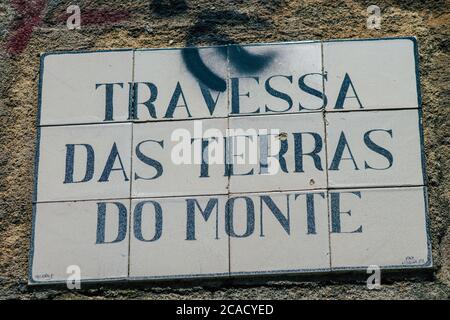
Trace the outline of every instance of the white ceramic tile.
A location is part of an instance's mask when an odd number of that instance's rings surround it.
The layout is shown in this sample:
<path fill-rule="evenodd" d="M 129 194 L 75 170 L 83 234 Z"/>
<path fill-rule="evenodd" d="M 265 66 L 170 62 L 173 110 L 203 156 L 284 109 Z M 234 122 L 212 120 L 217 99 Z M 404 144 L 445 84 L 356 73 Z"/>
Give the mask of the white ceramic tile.
<path fill-rule="evenodd" d="M 418 102 L 414 46 L 414 40 L 410 39 L 397 39 L 383 40 L 375 39 L 371 41 L 347 41 L 325 42 L 323 46 L 324 70 L 327 74 L 327 81 L 325 81 L 325 91 L 328 101 L 326 111 L 344 110 L 375 109 L 406 108 L 418 108 Z M 338 99 L 341 92 L 341 97 L 348 97 L 345 99 Z M 355 98 L 355 91 L 358 98 Z"/>
<path fill-rule="evenodd" d="M 81 276 L 81 280 L 102 280 L 122 278 L 126 278 L 128 271 L 128 222 L 129 200 L 114 200 L 110 201 L 97 201 L 42 203 L 35 204 L 34 228 L 30 282 L 34 283 L 51 282 L 65 282 L 75 270 L 70 266 L 77 266 Z M 98 218 L 104 216 L 104 220 Z"/>
<path fill-rule="evenodd" d="M 424 185 L 422 166 L 418 110 L 402 110 L 400 111 L 381 111 L 359 112 L 326 113 L 327 127 L 327 151 L 329 187 L 354 187 Z"/>
<path fill-rule="evenodd" d="M 225 133 L 227 125 L 227 119 L 206 119 L 208 120 L 135 123 L 133 127 L 133 168 L 132 197 L 143 197 L 176 195 L 227 194 L 228 179 L 225 175 L 224 154 L 224 140 L 215 140 L 223 142 L 215 142 L 206 138 L 211 137 L 216 137 Z M 219 150 L 217 161 L 223 163 L 213 163 L 214 158 L 210 158 L 210 162 L 206 166 L 208 171 L 202 173 L 201 150 L 201 138 L 210 141 L 208 147 L 209 151 Z M 182 145 L 185 146 L 186 155 L 191 154 L 183 164 L 179 156 Z M 190 143 L 191 139 L 195 139 L 195 143 Z M 219 154 L 220 149 L 223 155 Z"/>
<path fill-rule="evenodd" d="M 248 192 L 300 190 L 326 188 L 326 166 L 324 138 L 324 122 L 322 113 L 308 113 L 306 114 L 261 116 L 249 117 L 237 117 L 229 119 L 231 129 L 253 130 L 259 133 L 257 141 L 257 160 L 251 158 L 254 149 L 253 144 L 246 144 L 244 157 L 240 156 L 244 152 L 239 149 L 229 147 L 230 162 L 234 161 L 232 175 L 230 170 L 230 193 Z M 268 148 L 263 137 L 270 133 L 277 133 L 274 137 L 278 137 L 278 143 L 274 142 L 267 154 L 274 155 L 281 154 L 280 158 L 270 157 L 268 161 L 273 162 L 264 169 L 265 157 L 260 153 Z M 234 139 L 236 145 L 242 145 L 244 137 Z M 239 135 L 250 134 L 250 130 Z M 267 128 L 266 132 L 260 131 Z"/>
<path fill-rule="evenodd" d="M 93 52 L 85 53 L 62 53 L 46 54 L 42 59 L 41 71 L 42 83 L 40 125 L 65 124 L 96 123 L 111 119 L 106 110 L 106 85 L 100 84 L 107 84 L 120 83 L 121 85 L 109 85 L 112 95 L 112 121 L 124 121 L 128 120 L 129 90 L 129 83 L 132 82 L 133 51 L 126 51 Z"/>
<path fill-rule="evenodd" d="M 134 199 L 132 203 L 133 213 L 133 220 L 130 250 L 130 278 L 177 278 L 227 276 L 229 271 L 229 260 L 228 237 L 225 232 L 224 210 L 227 196 L 209 196 L 207 197 Z M 206 221 L 204 215 L 209 216 Z"/>
<path fill-rule="evenodd" d="M 326 189 L 312 192 L 269 193 L 263 194 L 242 194 L 230 196 L 228 213 L 230 228 L 230 268 L 231 274 L 246 273 L 278 273 L 320 271 L 324 271 L 330 268 Z"/>
<path fill-rule="evenodd" d="M 321 44 L 317 42 L 306 42 L 302 43 L 295 43 L 264 45 L 248 45 L 240 47 L 229 46 L 230 90 L 230 111 L 232 115 L 241 114 L 262 114 L 308 112 L 320 110 L 323 106 L 323 86 L 322 67 Z"/>
<path fill-rule="evenodd" d="M 131 124 L 108 124 L 69 126 L 41 127 L 40 136 L 38 166 L 37 201 L 55 201 L 124 198 L 130 197 L 131 165 L 131 128 Z"/>
<path fill-rule="evenodd" d="M 371 265 L 377 265 L 381 267 L 400 268 L 423 266 L 431 266 L 431 258 L 428 246 L 426 228 L 426 212 L 427 208 L 423 187 L 410 187 L 408 188 L 355 189 L 330 191 L 329 197 L 330 203 L 330 219 L 332 268 L 348 268 L 365 267 Z"/>
<path fill-rule="evenodd" d="M 137 87 L 137 116 L 140 121 L 159 119 L 186 119 L 220 117 L 226 117 L 228 112 L 227 99 L 227 63 L 225 46 L 215 48 L 192 48 L 185 51 L 181 49 L 157 50 L 139 50 L 135 52 L 135 82 L 139 83 Z M 143 105 L 148 101 L 152 102 L 147 105 Z"/>

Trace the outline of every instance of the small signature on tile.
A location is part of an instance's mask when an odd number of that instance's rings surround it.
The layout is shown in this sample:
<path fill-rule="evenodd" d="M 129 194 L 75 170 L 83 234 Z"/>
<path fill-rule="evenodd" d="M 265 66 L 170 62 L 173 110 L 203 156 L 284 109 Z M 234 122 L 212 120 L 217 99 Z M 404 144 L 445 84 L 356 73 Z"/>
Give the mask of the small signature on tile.
<path fill-rule="evenodd" d="M 413 256 L 407 256 L 403 262 L 402 261 L 402 265 L 424 264 L 425 262 L 425 260 L 423 258 L 417 259 Z"/>
<path fill-rule="evenodd" d="M 45 274 L 39 274 L 35 276 L 36 279 L 41 280 L 49 280 L 53 279 L 54 274 L 43 273 Z"/>

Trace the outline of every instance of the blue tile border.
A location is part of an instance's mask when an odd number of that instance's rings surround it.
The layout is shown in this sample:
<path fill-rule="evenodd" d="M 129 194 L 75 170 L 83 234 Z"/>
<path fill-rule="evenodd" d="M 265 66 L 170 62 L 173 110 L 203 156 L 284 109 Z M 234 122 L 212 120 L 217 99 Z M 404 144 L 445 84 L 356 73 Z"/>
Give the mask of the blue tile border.
<path fill-rule="evenodd" d="M 427 253 L 427 261 L 422 265 L 395 265 L 381 266 L 380 270 L 396 270 L 433 268 L 430 229 L 430 223 L 427 188 L 426 162 L 423 129 L 422 95 L 420 85 L 419 54 L 417 39 L 412 37 L 392 37 L 357 39 L 341 39 L 302 41 L 247 44 L 240 44 L 244 47 L 298 44 L 361 41 L 402 40 L 409 40 L 413 42 L 415 63 L 416 84 L 418 99 L 419 127 L 423 182 L 423 191 L 425 210 L 426 231 L 428 252 Z M 36 120 L 36 134 L 34 168 L 34 188 L 32 198 L 32 226 L 30 244 L 28 267 L 28 279 L 30 285 L 41 285 L 62 284 L 66 281 L 37 281 L 32 278 L 32 273 L 34 253 L 34 246 L 36 214 L 37 189 L 39 164 L 41 131 L 42 87 L 44 71 L 44 60 L 48 55 L 93 53 L 112 52 L 171 50 L 179 50 L 185 48 L 165 48 L 143 49 L 123 48 L 124 49 L 86 50 L 60 51 L 47 52 L 40 55 L 40 61 L 38 91 L 38 104 Z M 368 266 L 348 267 L 339 267 L 333 268 L 331 265 L 330 268 L 304 269 L 262 271 L 248 272 L 237 272 L 164 276 L 146 277 L 125 277 L 92 279 L 82 280 L 82 283 L 108 283 L 112 282 L 117 283 L 127 283 L 133 281 L 140 281 L 166 279 L 168 280 L 181 279 L 191 279 L 232 278 L 233 276 L 256 275 L 304 274 L 313 273 L 335 273 L 341 271 L 352 271 L 365 270 Z M 225 47 L 223 46 L 201 46 L 199 47 L 192 47 L 197 49 Z M 141 121 L 121 121 L 121 123 L 144 123 Z M 75 125 L 79 124 L 64 124 L 64 126 Z M 107 122 L 108 125 L 116 122 Z M 196 119 L 184 119 L 187 121 Z M 317 110 L 319 112 L 326 111 L 322 110 Z M 69 200 L 72 202 L 77 200 Z"/>
<path fill-rule="evenodd" d="M 44 64 L 45 54 L 41 55 L 39 60 L 40 64 L 39 71 L 38 94 L 38 103 L 36 121 L 36 133 L 35 148 L 34 171 L 34 183 L 32 199 L 32 228 L 30 238 L 30 245 L 28 261 L 28 279 L 29 283 L 33 283 L 32 274 L 34 254 L 35 225 L 36 216 L 36 212 L 35 203 L 37 201 L 38 183 L 39 157 L 40 159 L 40 136 L 41 132 L 40 121 L 41 114 L 42 96 L 42 86 L 44 70 Z"/>

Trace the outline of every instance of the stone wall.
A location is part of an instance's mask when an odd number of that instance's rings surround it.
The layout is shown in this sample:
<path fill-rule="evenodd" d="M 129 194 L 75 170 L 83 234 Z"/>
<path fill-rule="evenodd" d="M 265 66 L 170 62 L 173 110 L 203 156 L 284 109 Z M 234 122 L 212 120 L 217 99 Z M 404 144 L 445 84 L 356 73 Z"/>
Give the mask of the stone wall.
<path fill-rule="evenodd" d="M 450 6 L 449 1 L 371 1 L 229 0 L 216 1 L 196 0 L 87 0 L 74 1 L 57 0 L 0 0 L 0 298 L 138 298 L 161 299 L 231 299 L 261 298 L 274 299 L 333 298 L 401 298 L 450 299 L 450 228 L 449 224 L 450 180 L 449 80 L 448 65 Z M 419 45 L 425 143 L 429 189 L 430 214 L 434 269 L 424 273 L 394 273 L 382 275 L 383 287 L 379 290 L 366 290 L 364 274 L 349 274 L 310 277 L 300 276 L 234 279 L 224 281 L 154 282 L 130 286 L 93 286 L 74 292 L 61 287 L 28 287 L 27 280 L 32 208 L 33 174 L 39 64 L 39 53 L 56 50 L 174 47 L 215 44 L 227 41 L 246 43 L 324 39 L 388 37 L 392 36 L 417 36 Z M 82 15 L 82 30 L 68 30 L 66 26 L 66 8 L 71 4 L 79 4 Z M 382 10 L 381 30 L 366 29 L 367 7 L 376 3 Z"/>

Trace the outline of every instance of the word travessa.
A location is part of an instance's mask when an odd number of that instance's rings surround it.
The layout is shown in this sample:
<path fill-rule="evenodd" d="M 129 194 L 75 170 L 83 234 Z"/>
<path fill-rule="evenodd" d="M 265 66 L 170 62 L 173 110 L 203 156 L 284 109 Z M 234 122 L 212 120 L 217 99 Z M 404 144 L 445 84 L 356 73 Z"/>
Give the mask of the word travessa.
<path fill-rule="evenodd" d="M 314 111 L 327 107 L 328 103 L 328 98 L 322 89 L 312 87 L 305 82 L 311 77 L 322 77 L 326 82 L 328 74 L 311 73 L 299 76 L 298 80 L 294 79 L 292 75 L 273 75 L 264 80 L 257 76 L 251 77 L 230 77 L 230 115 L 270 113 L 271 112 Z M 160 89 L 155 83 L 149 82 L 117 82 L 115 83 L 96 83 L 95 88 L 99 94 L 104 94 L 105 100 L 105 113 L 104 121 L 114 121 L 114 98 L 117 90 L 127 90 L 129 95 L 128 112 L 128 120 L 140 120 L 138 109 L 142 108 L 148 112 L 148 116 L 152 119 L 173 119 L 176 112 L 183 112 L 187 119 L 192 118 L 192 110 L 201 103 L 208 113 L 213 116 L 221 96 L 225 93 L 211 91 L 208 87 L 199 82 L 198 88 L 204 101 L 189 104 L 188 101 L 192 101 L 189 97 L 188 90 L 185 91 L 179 81 L 175 86 L 168 102 L 164 95 L 161 99 Z M 355 99 L 361 109 L 364 108 L 349 75 L 345 74 L 332 109 L 342 110 L 347 99 Z M 268 96 L 279 100 L 284 106 L 280 108 L 268 105 L 257 107 L 253 110 L 243 111 L 241 107 L 242 100 L 253 96 Z M 321 102 L 317 105 L 309 105 L 294 96 L 292 86 L 299 92 Z M 273 81 L 283 79 L 289 86 L 285 93 L 281 88 L 274 88 Z M 242 90 L 241 86 L 251 84 L 258 86 L 256 91 Z M 147 100 L 141 97 L 148 96 Z"/>
<path fill-rule="evenodd" d="M 316 191 L 314 192 L 291 192 L 280 195 L 262 194 L 257 196 L 231 195 L 224 200 L 220 196 L 200 197 L 190 197 L 183 199 L 182 208 L 179 224 L 185 225 L 181 230 L 186 241 L 205 240 L 217 240 L 224 237 L 245 238 L 253 236 L 264 237 L 275 230 L 264 231 L 264 227 L 266 223 L 279 225 L 279 229 L 288 236 L 301 233 L 312 236 L 323 233 L 328 233 L 328 230 L 320 230 L 316 227 L 318 218 L 323 222 L 323 217 L 317 217 L 324 212 L 318 208 L 323 206 L 327 198 L 326 192 Z M 127 206 L 120 202 L 114 201 L 97 201 L 97 215 L 96 244 L 117 243 L 125 240 L 129 230 L 137 240 L 145 242 L 154 242 L 164 238 L 164 220 L 172 215 L 180 213 L 170 210 L 165 199 L 145 199 L 137 202 L 132 210 L 131 228 L 128 228 L 129 214 Z M 363 229 L 362 224 L 351 230 L 341 228 L 341 215 L 351 215 L 349 202 L 363 199 L 363 191 L 352 191 L 328 192 L 330 203 L 330 232 L 335 233 L 361 233 Z M 305 221 L 300 225 L 293 225 L 290 221 Z M 209 228 L 211 232 L 195 232 L 200 229 L 204 231 Z"/>

